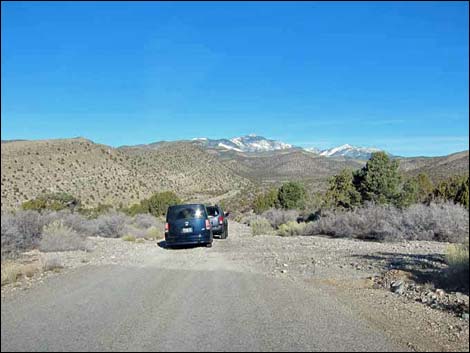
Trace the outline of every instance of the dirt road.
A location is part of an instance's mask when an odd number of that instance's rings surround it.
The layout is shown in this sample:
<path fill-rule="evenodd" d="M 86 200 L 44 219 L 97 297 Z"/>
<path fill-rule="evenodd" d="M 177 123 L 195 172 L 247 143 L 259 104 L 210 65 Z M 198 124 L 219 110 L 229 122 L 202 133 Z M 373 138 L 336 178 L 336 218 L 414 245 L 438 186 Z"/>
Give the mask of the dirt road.
<path fill-rule="evenodd" d="M 1 351 L 265 351 L 409 351 L 406 338 L 396 337 L 382 325 L 344 302 L 344 294 L 336 296 L 332 286 L 319 281 L 312 284 L 281 276 L 268 275 L 260 268 L 255 256 L 240 261 L 241 250 L 249 239 L 246 228 L 232 223 L 230 237 L 226 240 L 216 240 L 212 249 L 200 248 L 169 250 L 154 243 L 124 245 L 134 248 L 132 254 L 111 260 L 109 255 L 99 257 L 104 262 L 99 265 L 89 263 L 48 278 L 26 290 L 3 295 L 1 311 Z M 118 239 L 115 244 L 126 243 Z"/>

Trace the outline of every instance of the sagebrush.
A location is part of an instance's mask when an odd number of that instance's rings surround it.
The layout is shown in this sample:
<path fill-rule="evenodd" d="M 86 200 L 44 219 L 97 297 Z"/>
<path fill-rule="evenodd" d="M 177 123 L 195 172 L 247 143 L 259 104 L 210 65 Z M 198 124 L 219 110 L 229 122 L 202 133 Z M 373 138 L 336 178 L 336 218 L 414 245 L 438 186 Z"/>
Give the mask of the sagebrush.
<path fill-rule="evenodd" d="M 164 236 L 164 224 L 162 220 L 148 214 L 141 214 L 131 217 L 121 212 L 111 211 L 96 218 L 89 218 L 79 213 L 65 210 L 44 212 L 18 210 L 20 211 L 1 213 L 1 251 L 2 259 L 15 258 L 19 253 L 40 247 L 43 251 L 62 251 L 66 249 L 71 250 L 84 248 L 82 243 L 86 237 L 95 236 L 119 238 L 125 235 L 131 235 L 139 238 L 158 239 Z"/>
<path fill-rule="evenodd" d="M 363 207 L 348 212 L 336 211 L 325 217 L 321 217 L 318 221 L 308 223 L 304 231 L 304 235 L 328 235 L 336 237 L 344 237 L 384 241 L 415 240 L 428 240 L 458 243 L 467 242 L 469 231 L 469 216 L 468 211 L 464 206 L 448 203 L 433 203 L 429 205 L 417 204 L 404 209 L 399 209 L 392 206 L 369 204 Z"/>

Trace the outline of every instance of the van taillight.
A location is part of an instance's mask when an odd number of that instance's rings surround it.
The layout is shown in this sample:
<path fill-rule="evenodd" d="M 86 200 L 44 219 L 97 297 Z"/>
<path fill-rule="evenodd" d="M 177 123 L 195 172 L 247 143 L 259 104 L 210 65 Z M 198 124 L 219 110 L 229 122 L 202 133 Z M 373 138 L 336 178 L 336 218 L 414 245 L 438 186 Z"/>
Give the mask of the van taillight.
<path fill-rule="evenodd" d="M 219 224 L 222 225 L 224 220 L 223 217 L 224 216 L 219 216 L 218 221 L 219 219 Z"/>
<path fill-rule="evenodd" d="M 165 232 L 168 232 L 169 230 L 169 223 L 165 223 Z"/>
<path fill-rule="evenodd" d="M 209 229 L 207 230 L 211 229 L 211 224 L 209 220 L 207 218 L 205 221 L 206 229 Z"/>

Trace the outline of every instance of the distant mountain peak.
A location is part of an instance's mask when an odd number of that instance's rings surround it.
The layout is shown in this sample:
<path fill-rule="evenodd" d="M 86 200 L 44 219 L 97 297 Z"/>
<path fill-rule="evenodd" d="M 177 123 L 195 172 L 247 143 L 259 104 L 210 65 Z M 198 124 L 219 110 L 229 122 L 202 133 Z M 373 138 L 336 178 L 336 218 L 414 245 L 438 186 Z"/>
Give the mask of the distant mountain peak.
<path fill-rule="evenodd" d="M 252 133 L 244 136 L 235 137 L 228 139 L 209 139 L 197 138 L 204 146 L 214 148 L 222 148 L 228 150 L 233 150 L 239 152 L 254 152 L 271 151 L 287 149 L 292 148 L 292 145 L 288 144 L 278 141 L 270 139 L 265 138 Z"/>
<path fill-rule="evenodd" d="M 359 159 L 369 159 L 372 153 L 381 151 L 380 149 L 368 147 L 360 147 L 354 146 L 347 144 L 343 144 L 343 145 L 324 150 L 319 153 L 321 156 L 330 157 L 345 157 Z"/>
<path fill-rule="evenodd" d="M 191 140 L 202 143 L 206 147 L 249 153 L 250 152 L 262 152 L 282 150 L 294 148 L 300 148 L 280 141 L 269 139 L 252 133 L 247 135 L 229 138 L 217 139 L 209 139 L 204 137 L 195 138 Z M 347 143 L 339 146 L 327 149 L 320 149 L 315 147 L 307 148 L 303 148 L 305 151 L 325 157 L 348 158 L 363 160 L 369 159 L 372 153 L 382 151 L 378 148 L 353 146 Z"/>

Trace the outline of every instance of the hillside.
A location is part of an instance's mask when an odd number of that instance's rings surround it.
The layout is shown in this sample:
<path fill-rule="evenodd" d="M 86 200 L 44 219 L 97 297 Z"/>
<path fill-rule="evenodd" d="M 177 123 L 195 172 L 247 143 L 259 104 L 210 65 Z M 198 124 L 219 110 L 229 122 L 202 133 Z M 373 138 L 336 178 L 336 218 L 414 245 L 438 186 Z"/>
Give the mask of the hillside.
<path fill-rule="evenodd" d="M 206 146 L 197 141 L 161 142 L 148 145 L 130 146 L 116 148 L 95 143 L 83 138 L 30 141 L 1 141 L 1 195 L 2 209 L 19 207 L 21 203 L 43 193 L 64 191 L 79 197 L 85 206 L 94 206 L 99 203 L 129 206 L 156 192 L 171 190 L 187 201 L 215 202 L 226 199 L 253 197 L 253 192 L 291 180 L 303 181 L 310 193 L 326 189 L 328 178 L 345 168 L 358 169 L 366 162 L 349 158 L 325 157 L 297 148 L 292 148 L 263 152 L 239 152 L 223 148 Z M 425 172 L 435 181 L 457 174 L 468 174 L 468 151 L 440 157 L 400 158 L 400 168 L 407 175 L 413 176 Z"/>
<path fill-rule="evenodd" d="M 407 175 L 414 176 L 420 173 L 426 173 L 433 182 L 438 182 L 452 175 L 469 175 L 469 150 L 445 156 L 437 157 L 424 157 L 400 158 L 400 169 Z"/>
<path fill-rule="evenodd" d="M 212 155 L 191 143 L 172 143 L 155 150 L 124 148 L 117 149 L 81 138 L 69 139 L 30 141 L 16 141 L 1 144 L 1 195 L 2 209 L 18 207 L 21 203 L 42 193 L 64 191 L 79 197 L 85 205 L 92 206 L 101 203 L 126 205 L 135 203 L 157 191 L 171 190 L 177 192 L 182 198 L 196 194 L 212 196 L 221 194 L 251 183 L 237 175 L 221 163 Z"/>
<path fill-rule="evenodd" d="M 337 158 L 328 158 L 321 156 L 299 149 L 294 148 L 277 151 L 254 153 L 241 153 L 229 151 L 224 152 L 218 151 L 212 151 L 212 153 L 218 154 L 222 161 L 233 170 L 246 178 L 265 185 L 276 184 L 291 180 L 300 180 L 304 182 L 311 191 L 317 191 L 325 188 L 328 178 L 345 168 L 353 169 L 357 169 L 363 166 L 364 162 L 351 159 Z"/>

